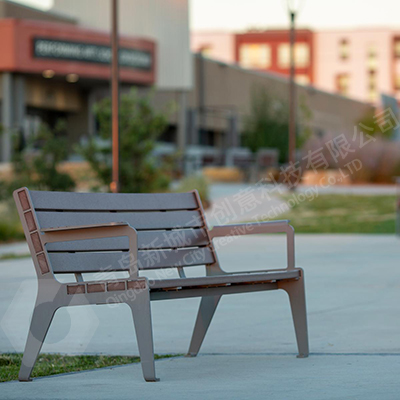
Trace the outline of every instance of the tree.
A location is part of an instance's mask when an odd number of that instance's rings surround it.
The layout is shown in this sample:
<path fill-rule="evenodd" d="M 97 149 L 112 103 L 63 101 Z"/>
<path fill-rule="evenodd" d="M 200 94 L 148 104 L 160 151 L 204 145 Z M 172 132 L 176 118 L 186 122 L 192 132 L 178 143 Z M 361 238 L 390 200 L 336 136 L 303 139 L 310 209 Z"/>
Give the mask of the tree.
<path fill-rule="evenodd" d="M 391 114 L 385 113 L 386 110 L 376 113 L 375 110 L 370 110 L 361 118 L 358 124 L 360 130 L 367 134 L 371 136 L 380 137 L 385 139 L 389 139 L 393 138 L 394 134 L 394 127 L 392 123 L 391 118 L 393 118 Z"/>
<path fill-rule="evenodd" d="M 119 120 L 120 134 L 120 166 L 119 171 L 120 191 L 127 193 L 140 193 L 166 190 L 170 182 L 170 178 L 166 169 L 159 165 L 152 155 L 157 140 L 167 126 L 168 120 L 164 113 L 156 112 L 152 106 L 150 96 L 139 96 L 136 90 L 131 90 L 128 94 L 121 95 Z M 95 105 L 94 111 L 99 125 L 99 138 L 103 140 L 103 145 L 95 138 L 90 138 L 87 144 L 81 146 L 80 151 L 102 182 L 108 186 L 111 182 L 112 170 L 111 126 L 112 122 L 111 101 L 108 97 Z"/>
<path fill-rule="evenodd" d="M 244 129 L 243 144 L 255 152 L 261 148 L 277 148 L 279 151 L 279 161 L 283 163 L 287 162 L 288 156 L 289 111 L 287 102 L 278 96 L 273 95 L 264 88 L 254 87 L 252 91 L 250 113 L 244 121 Z M 309 122 L 312 117 L 311 111 L 308 107 L 304 98 L 300 98 L 299 107 L 299 112 L 301 119 L 297 126 L 297 134 L 296 147 L 299 148 L 303 145 L 310 133 Z"/>
<path fill-rule="evenodd" d="M 33 189 L 56 191 L 72 191 L 75 187 L 75 183 L 71 176 L 65 173 L 60 172 L 58 167 L 61 161 L 67 158 L 68 152 L 67 140 L 62 136 L 65 131 L 66 124 L 64 120 L 59 120 L 53 130 L 46 124 L 41 124 L 36 133 L 34 133 L 26 143 L 20 131 L 13 134 L 12 178 L 14 178 L 10 181 L 0 182 L 0 197 L 6 198 L 17 188 L 23 186 L 28 186 Z"/>

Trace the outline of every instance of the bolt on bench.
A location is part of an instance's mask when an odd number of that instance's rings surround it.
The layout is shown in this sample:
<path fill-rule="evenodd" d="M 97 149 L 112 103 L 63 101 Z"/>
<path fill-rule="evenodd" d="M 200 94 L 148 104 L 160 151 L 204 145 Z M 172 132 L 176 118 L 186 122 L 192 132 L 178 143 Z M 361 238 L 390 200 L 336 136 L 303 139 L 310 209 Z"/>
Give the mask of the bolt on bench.
<path fill-rule="evenodd" d="M 219 301 L 222 295 L 280 289 L 285 290 L 289 295 L 297 341 L 299 357 L 308 357 L 308 337 L 303 270 L 295 267 L 294 254 L 294 231 L 287 221 L 278 221 L 218 226 L 208 229 L 197 191 L 186 193 L 138 194 L 72 193 L 30 191 L 25 187 L 14 191 L 14 196 L 38 278 L 38 292 L 18 380 L 28 381 L 56 310 L 61 307 L 96 304 L 125 303 L 131 307 L 137 339 L 144 379 L 148 381 L 156 381 L 150 301 L 195 297 L 202 297 L 188 354 L 195 357 L 198 353 Z M 287 268 L 263 271 L 247 271 L 240 273 L 227 273 L 221 269 L 213 243 L 215 237 L 265 233 L 287 233 Z M 85 282 L 82 273 L 96 273 L 100 278 L 104 272 L 118 272 L 125 271 L 126 279 L 97 279 Z M 205 277 L 186 277 L 184 268 L 205 264 Z M 62 283 L 55 277 L 59 274 L 74 274 L 74 282 Z M 158 279 L 150 279 L 140 276 L 141 270 L 156 270 Z M 167 277 L 166 268 L 176 268 L 179 275 L 173 279 Z"/>

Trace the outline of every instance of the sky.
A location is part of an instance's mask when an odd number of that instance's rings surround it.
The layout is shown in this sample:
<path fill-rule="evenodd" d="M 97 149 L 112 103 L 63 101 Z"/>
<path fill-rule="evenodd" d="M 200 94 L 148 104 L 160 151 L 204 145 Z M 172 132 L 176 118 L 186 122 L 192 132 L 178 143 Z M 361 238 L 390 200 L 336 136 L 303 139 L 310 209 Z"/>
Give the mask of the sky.
<path fill-rule="evenodd" d="M 288 16 L 286 10 L 286 0 L 190 0 L 190 21 L 192 30 L 223 30 L 238 31 L 250 28 L 265 28 L 286 27 L 288 23 Z M 301 9 L 298 19 L 298 26 L 312 28 L 321 30 L 325 29 L 367 27 L 400 27 L 400 0 L 298 0 Z M 45 9 L 51 6 L 53 0 L 17 0 L 19 2 Z"/>

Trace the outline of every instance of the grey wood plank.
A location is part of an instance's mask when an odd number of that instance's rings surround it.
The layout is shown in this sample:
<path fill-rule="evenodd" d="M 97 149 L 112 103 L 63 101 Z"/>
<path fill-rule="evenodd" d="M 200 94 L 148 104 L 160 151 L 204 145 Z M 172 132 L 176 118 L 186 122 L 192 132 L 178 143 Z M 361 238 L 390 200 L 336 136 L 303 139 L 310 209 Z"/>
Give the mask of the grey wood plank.
<path fill-rule="evenodd" d="M 39 211 L 36 213 L 41 228 L 49 228 L 69 226 L 98 224 L 116 222 L 127 222 L 133 227 L 138 230 L 162 229 L 183 228 L 191 228 L 202 227 L 203 223 L 199 212 L 194 209 L 189 211 L 146 212 L 119 212 L 115 213 L 109 212 L 67 212 L 45 211 Z"/>
<path fill-rule="evenodd" d="M 49 253 L 50 260 L 54 273 L 78 273 L 101 272 L 124 271 L 128 270 L 131 259 L 128 252 L 112 252 L 107 253 Z M 138 252 L 138 265 L 139 269 L 153 269 L 183 266 L 193 266 L 206 264 L 214 262 L 214 258 L 211 250 L 207 247 L 202 248 L 171 250 L 161 250 L 157 251 L 153 250 L 142 250 Z"/>
<path fill-rule="evenodd" d="M 31 198 L 35 209 L 46 210 L 59 210 L 78 211 L 82 210 L 101 211 L 107 211 L 111 210 L 120 211 L 173 210 L 179 210 L 196 209 L 198 206 L 194 193 L 190 192 L 186 193 L 168 193 L 146 194 L 124 194 L 96 193 L 84 193 L 37 191 L 30 191 Z"/>
<path fill-rule="evenodd" d="M 138 231 L 138 249 L 160 249 L 177 248 L 199 246 L 203 246 L 209 243 L 206 231 L 203 229 L 183 229 L 168 231 Z M 46 247 L 49 252 L 102 251 L 128 251 L 129 245 L 128 237 L 118 237 L 116 238 L 108 238 L 61 242 L 49 243 Z"/>
<path fill-rule="evenodd" d="M 208 247 L 201 247 L 203 248 L 154 251 L 153 250 L 145 251 L 139 251 L 138 258 L 139 256 L 139 269 L 155 269 L 169 267 L 188 266 L 192 266 L 208 264 L 215 262 L 214 256 Z"/>
<path fill-rule="evenodd" d="M 300 278 L 300 270 L 296 269 L 292 270 L 272 271 L 263 271 L 251 273 L 234 274 L 230 274 L 213 276 L 209 276 L 190 278 L 166 279 L 162 280 L 155 280 L 150 288 L 152 289 L 171 288 L 180 287 L 203 286 L 221 284 L 263 282 L 274 280 L 291 279 Z"/>

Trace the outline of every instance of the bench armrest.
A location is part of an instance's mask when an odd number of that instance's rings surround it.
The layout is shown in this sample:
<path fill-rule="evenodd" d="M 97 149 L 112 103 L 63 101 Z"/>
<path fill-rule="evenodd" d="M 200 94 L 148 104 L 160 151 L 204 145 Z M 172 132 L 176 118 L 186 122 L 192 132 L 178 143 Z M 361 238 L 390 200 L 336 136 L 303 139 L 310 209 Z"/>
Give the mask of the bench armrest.
<path fill-rule="evenodd" d="M 214 226 L 210 233 L 211 238 L 225 236 L 235 236 L 251 234 L 279 233 L 288 232 L 289 224 L 289 220 L 276 220 L 278 221 L 255 222 L 245 223 L 226 225 Z"/>
<path fill-rule="evenodd" d="M 138 260 L 137 231 L 132 226 L 125 222 L 113 222 L 111 223 L 76 226 L 59 227 L 42 229 L 41 232 L 41 237 L 43 245 L 47 243 L 85 240 L 90 239 L 95 239 L 116 237 L 127 236 L 129 240 L 129 251 L 132 256 L 132 261 L 129 268 L 130 277 L 138 278 L 137 258 Z"/>
<path fill-rule="evenodd" d="M 289 224 L 290 220 L 276 220 L 278 221 L 254 222 L 237 224 L 216 226 L 209 232 L 211 240 L 216 237 L 237 236 L 252 234 L 279 233 L 286 233 L 287 241 L 287 268 L 291 269 L 295 268 L 294 237 L 294 228 Z"/>

